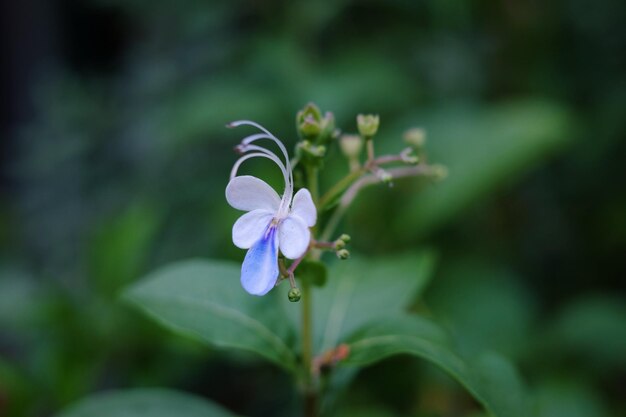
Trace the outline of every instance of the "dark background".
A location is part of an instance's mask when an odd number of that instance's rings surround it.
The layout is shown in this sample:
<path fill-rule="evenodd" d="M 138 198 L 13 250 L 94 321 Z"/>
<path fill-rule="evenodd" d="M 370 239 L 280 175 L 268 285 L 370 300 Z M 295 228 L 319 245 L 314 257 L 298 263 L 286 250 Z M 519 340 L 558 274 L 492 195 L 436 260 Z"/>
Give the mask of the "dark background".
<path fill-rule="evenodd" d="M 132 0 L 40 1 L 3 2 L 0 11 L 2 89 L 0 199 L 0 414 L 46 416 L 94 390 L 139 386 L 168 386 L 200 393 L 244 415 L 272 415 L 290 409 L 280 401 L 249 393 L 265 383 L 289 386 L 283 374 L 246 358 L 233 360 L 166 333 L 117 301 L 119 290 L 159 264 L 190 257 L 243 258 L 230 242 L 230 228 L 236 216 L 222 198 L 238 133 L 224 129 L 224 123 L 243 117 L 258 121 L 294 147 L 296 111 L 311 100 L 334 113 L 342 130 L 355 132 L 354 117 L 359 112 L 379 113 L 382 121 L 377 147 L 399 151 L 401 130 L 416 125 L 427 128 L 429 158 L 450 167 L 450 177 L 440 185 L 425 186 L 410 181 L 363 194 L 342 228 L 353 236 L 353 251 L 375 255 L 428 245 L 439 250 L 440 265 L 423 304 L 444 321 L 467 349 L 486 347 L 500 351 L 517 362 L 542 417 L 610 416 L 626 412 L 626 305 L 624 298 L 626 267 L 626 4 L 618 1 L 354 1 L 180 2 Z M 400 415 L 467 415 L 460 389 L 426 366 L 399 358 L 365 371 L 348 396 L 345 407 L 362 400 Z M 345 168 L 338 151 L 333 152 L 322 184 L 328 186 Z M 381 380 L 396 379 L 391 390 Z"/>

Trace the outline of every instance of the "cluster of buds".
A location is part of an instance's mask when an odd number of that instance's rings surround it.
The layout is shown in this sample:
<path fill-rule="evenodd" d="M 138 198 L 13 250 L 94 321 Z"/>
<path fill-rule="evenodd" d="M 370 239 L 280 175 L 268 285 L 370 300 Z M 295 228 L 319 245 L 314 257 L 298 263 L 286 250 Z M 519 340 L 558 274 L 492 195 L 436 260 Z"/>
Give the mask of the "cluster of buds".
<path fill-rule="evenodd" d="M 308 163 L 319 166 L 323 158 L 326 154 L 327 144 L 339 135 L 335 128 L 335 121 L 333 113 L 329 112 L 322 114 L 321 110 L 313 103 L 309 103 L 301 110 L 296 114 L 296 123 L 297 131 L 301 140 L 296 147 L 296 154 L 298 158 Z"/>
<path fill-rule="evenodd" d="M 333 241 L 327 242 L 317 241 L 313 243 L 314 247 L 324 250 L 333 251 L 339 260 L 347 260 L 350 256 L 350 252 L 346 248 L 346 246 L 351 240 L 350 236 L 346 234 L 342 234 L 340 237 Z"/>
<path fill-rule="evenodd" d="M 338 259 L 342 260 L 349 259 L 350 253 L 345 247 L 350 240 L 350 236 L 346 234 L 342 234 L 338 239 L 334 241 L 334 248 L 336 255 Z"/>

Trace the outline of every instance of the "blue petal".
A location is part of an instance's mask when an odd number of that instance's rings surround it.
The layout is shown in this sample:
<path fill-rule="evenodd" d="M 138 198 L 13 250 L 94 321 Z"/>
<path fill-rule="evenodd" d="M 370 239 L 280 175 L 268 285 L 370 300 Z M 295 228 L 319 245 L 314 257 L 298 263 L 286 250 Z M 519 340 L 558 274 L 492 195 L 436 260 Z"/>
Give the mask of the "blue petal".
<path fill-rule="evenodd" d="M 248 251 L 242 264 L 241 277 L 241 283 L 244 289 L 250 294 L 260 296 L 264 295 L 274 287 L 279 274 L 277 258 L 278 253 L 278 242 L 277 229 L 274 225 L 270 225 L 264 234 Z"/>

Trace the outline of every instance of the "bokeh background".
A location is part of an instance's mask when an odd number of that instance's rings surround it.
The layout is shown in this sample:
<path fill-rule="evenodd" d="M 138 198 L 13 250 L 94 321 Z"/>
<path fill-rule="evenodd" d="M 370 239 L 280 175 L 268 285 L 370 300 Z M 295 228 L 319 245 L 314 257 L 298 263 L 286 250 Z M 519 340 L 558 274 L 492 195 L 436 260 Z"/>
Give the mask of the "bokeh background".
<path fill-rule="evenodd" d="M 382 121 L 376 144 L 380 150 L 400 151 L 402 130 L 416 125 L 427 129 L 429 159 L 448 166 L 449 178 L 437 185 L 408 181 L 369 190 L 360 197 L 341 229 L 353 236 L 352 251 L 375 256 L 426 246 L 438 251 L 439 266 L 419 308 L 444 322 L 465 350 L 492 348 L 516 362 L 541 417 L 600 417 L 626 414 L 626 298 L 626 2 L 605 0 L 507 1 L 402 0 L 382 1 L 264 1 L 25 0 L 1 3 L 2 125 L 0 191 L 0 416 L 48 416 L 86 394 L 105 389 L 144 386 L 172 387 L 204 395 L 237 412 L 251 416 L 288 415 L 294 393 L 285 374 L 254 359 L 211 351 L 159 328 L 117 299 L 121 288 L 168 261 L 193 257 L 242 259 L 243 253 L 230 243 L 230 227 L 238 214 L 226 205 L 223 194 L 240 132 L 227 131 L 223 124 L 241 118 L 257 120 L 294 147 L 296 111 L 311 100 L 334 113 L 343 131 L 356 131 L 354 116 L 361 111 L 379 113 Z M 472 401 L 455 383 L 420 361 L 399 357 L 363 371 L 342 402 L 345 411 L 364 406 L 371 415 L 467 416 Z M 321 184 L 329 186 L 347 167 L 336 148 L 331 154 Z"/>

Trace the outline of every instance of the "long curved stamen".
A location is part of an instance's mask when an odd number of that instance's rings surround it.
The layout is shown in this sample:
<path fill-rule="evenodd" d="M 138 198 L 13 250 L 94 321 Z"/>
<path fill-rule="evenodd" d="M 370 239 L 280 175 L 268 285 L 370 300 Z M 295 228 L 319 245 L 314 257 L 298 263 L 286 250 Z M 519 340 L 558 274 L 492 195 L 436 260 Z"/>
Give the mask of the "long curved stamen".
<path fill-rule="evenodd" d="M 278 164 L 282 162 L 274 155 L 270 155 L 264 152 L 256 152 L 247 154 L 239 158 L 235 163 L 231 171 L 230 180 L 235 177 L 239 168 L 243 162 L 249 159 L 257 157 L 263 157 L 271 160 Z"/>
<path fill-rule="evenodd" d="M 265 128 L 257 123 L 247 120 L 239 120 L 239 121 L 230 122 L 229 126 L 236 127 L 242 125 L 250 125 L 257 128 L 265 133 L 268 137 L 258 134 L 249 136 L 243 139 L 241 143 L 247 144 L 259 139 L 263 139 L 264 138 L 272 140 L 276 143 L 281 150 L 286 160 L 286 165 L 291 173 L 289 158 L 289 156 L 286 149 L 281 141 Z"/>
<path fill-rule="evenodd" d="M 262 139 L 268 139 L 274 141 L 280 149 L 285 159 L 285 165 L 288 175 L 288 181 L 286 181 L 286 189 L 281 202 L 281 206 L 278 213 L 284 215 L 289 208 L 289 205 L 293 196 L 293 176 L 289 156 L 283 143 L 270 132 L 262 126 L 254 122 L 246 120 L 234 121 L 227 126 L 231 127 L 235 127 L 243 125 L 249 125 L 257 128 L 266 134 L 256 134 L 248 136 L 242 140 L 242 144 L 249 146 L 254 141 Z"/>
<path fill-rule="evenodd" d="M 289 182 L 290 178 L 289 173 L 286 169 L 282 161 L 272 152 L 265 148 L 259 146 L 253 145 L 246 145 L 242 152 L 254 151 L 258 151 L 253 153 L 245 155 L 238 160 L 235 164 L 231 173 L 231 179 L 233 178 L 237 171 L 239 167 L 246 159 L 250 159 L 252 157 L 258 157 L 262 156 L 261 154 L 267 158 L 270 159 L 278 165 L 283 175 L 284 180 L 286 189 L 289 187 Z"/>
<path fill-rule="evenodd" d="M 278 146 L 283 154 L 285 160 L 285 164 L 287 169 L 290 174 L 290 180 L 293 185 L 293 179 L 291 175 L 292 169 L 291 169 L 289 156 L 284 146 L 280 140 L 271 134 L 256 134 L 248 136 L 243 139 L 241 143 L 246 146 L 249 146 L 252 142 L 263 139 L 268 139 L 274 141 Z"/>

